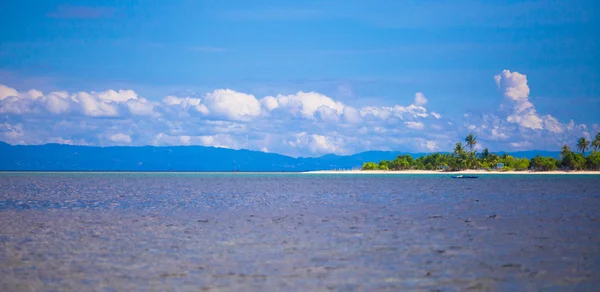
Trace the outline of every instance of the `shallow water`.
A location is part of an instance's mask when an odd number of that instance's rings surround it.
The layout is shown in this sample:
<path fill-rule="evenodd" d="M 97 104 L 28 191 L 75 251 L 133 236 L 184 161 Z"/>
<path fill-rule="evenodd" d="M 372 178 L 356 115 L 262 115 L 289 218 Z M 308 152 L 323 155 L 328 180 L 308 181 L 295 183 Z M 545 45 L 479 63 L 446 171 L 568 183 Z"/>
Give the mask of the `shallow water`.
<path fill-rule="evenodd" d="M 600 291 L 600 177 L 580 175 L 483 175 L 477 180 L 453 180 L 447 175 L 374 175 L 139 173 L 0 173 L 0 291 L 86 291 L 90 290 L 123 291 L 145 290 L 158 291 L 247 291 L 341 291 L 436 291 L 518 291 Z"/>

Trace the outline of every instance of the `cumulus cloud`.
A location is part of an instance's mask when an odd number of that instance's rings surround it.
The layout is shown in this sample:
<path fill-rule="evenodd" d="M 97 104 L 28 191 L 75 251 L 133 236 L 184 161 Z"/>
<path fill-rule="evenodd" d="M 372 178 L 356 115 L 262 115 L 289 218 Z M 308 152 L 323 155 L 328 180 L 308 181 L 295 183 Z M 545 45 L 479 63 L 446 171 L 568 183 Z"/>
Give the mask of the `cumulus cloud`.
<path fill-rule="evenodd" d="M 524 141 L 520 142 L 514 142 L 510 143 L 510 146 L 516 149 L 525 149 L 533 145 L 532 144 L 532 143 L 528 141 Z"/>
<path fill-rule="evenodd" d="M 219 89 L 205 95 L 204 98 L 204 102 L 210 112 L 228 119 L 242 121 L 249 120 L 261 114 L 261 106 L 259 101 L 252 95 L 238 92 L 228 89 L 223 90 Z"/>
<path fill-rule="evenodd" d="M 138 99 L 138 97 L 136 93 L 132 90 L 121 90 L 117 91 L 113 90 L 107 90 L 107 91 L 96 93 L 94 94 L 101 100 L 119 102 L 121 103 L 129 100 L 133 100 Z"/>
<path fill-rule="evenodd" d="M 363 121 L 363 117 L 360 112 L 360 111 L 354 108 L 348 106 L 344 106 L 343 114 L 345 121 L 351 124 L 359 124 Z"/>
<path fill-rule="evenodd" d="M 79 92 L 71 94 L 61 91 L 51 92 L 47 94 L 37 90 L 30 90 L 26 92 L 19 92 L 12 88 L 0 84 L 0 113 L 20 114 L 37 113 L 45 113 L 55 115 L 59 115 L 67 113 L 78 114 L 91 117 L 115 117 L 123 114 L 127 112 L 135 115 L 139 114 L 148 115 L 152 108 L 146 99 L 139 99 L 136 93 L 131 90 L 120 90 L 118 91 L 110 90 L 102 92 Z"/>
<path fill-rule="evenodd" d="M 527 83 L 527 79 L 526 75 L 516 72 L 512 72 L 509 70 L 504 70 L 499 74 L 494 76 L 494 79 L 498 87 L 504 89 L 504 95 L 508 98 L 515 101 L 527 101 L 530 91 Z"/>
<path fill-rule="evenodd" d="M 427 99 L 422 92 L 419 92 L 415 94 L 414 104 L 420 106 L 425 105 L 428 101 Z"/>
<path fill-rule="evenodd" d="M 490 139 L 493 140 L 504 140 L 510 138 L 497 126 L 492 129 L 491 130 L 491 134 Z"/>
<path fill-rule="evenodd" d="M 191 136 L 187 135 L 172 135 L 160 132 L 155 136 L 152 144 L 156 146 L 167 145 L 196 145 L 217 147 L 221 148 L 240 149 L 240 148 L 237 142 L 232 136 L 228 134 L 206 135 Z"/>
<path fill-rule="evenodd" d="M 130 144 L 132 140 L 130 135 L 125 134 L 121 133 L 117 133 L 109 136 L 109 140 L 113 141 L 114 142 L 126 144 Z"/>
<path fill-rule="evenodd" d="M 411 129 L 422 130 L 424 128 L 424 124 L 422 122 L 408 121 L 409 122 L 404 122 L 407 127 Z"/>
<path fill-rule="evenodd" d="M 151 116 L 155 114 L 154 109 L 155 105 L 151 102 L 144 98 L 139 98 L 141 99 L 130 99 L 125 101 L 125 103 L 130 113 L 137 116 Z"/>
<path fill-rule="evenodd" d="M 552 132 L 556 133 L 560 133 L 564 132 L 565 128 L 566 127 L 555 118 L 550 115 L 546 115 L 543 119 L 544 123 L 544 128 Z"/>
<path fill-rule="evenodd" d="M 339 138 L 315 134 L 309 134 L 305 132 L 301 132 L 296 134 L 293 140 L 288 141 L 289 146 L 296 148 L 303 148 L 308 147 L 312 153 L 319 154 L 326 154 L 330 153 L 343 154 L 346 152 L 344 148 L 344 142 Z"/>
<path fill-rule="evenodd" d="M 364 116 L 373 116 L 381 119 L 386 120 L 390 118 L 397 118 L 402 120 L 406 119 L 410 119 L 423 118 L 428 116 L 427 109 L 424 107 L 413 104 L 406 107 L 404 106 L 396 105 L 392 107 L 365 107 L 361 109 L 361 114 Z"/>
<path fill-rule="evenodd" d="M 576 125 L 572 120 L 568 123 L 562 123 L 556 118 L 549 114 L 543 115 L 539 114 L 530 98 L 531 91 L 528 84 L 527 76 L 518 72 L 512 72 L 504 69 L 500 74 L 494 76 L 494 81 L 503 94 L 508 104 L 502 104 L 500 111 L 490 114 L 465 114 L 464 127 L 489 143 L 500 145 L 507 150 L 540 149 L 558 149 L 561 145 L 574 141 L 576 137 L 589 135 L 586 125 Z"/>
<path fill-rule="evenodd" d="M 494 79 L 498 87 L 503 90 L 504 96 L 509 100 L 513 102 L 513 112 L 507 117 L 507 121 L 518 124 L 520 126 L 532 129 L 543 129 L 544 123 L 543 119 L 539 117 L 533 104 L 529 100 L 530 89 L 528 85 L 526 75 L 516 72 L 512 72 L 508 70 L 504 70 L 499 74 L 494 76 Z"/>
<path fill-rule="evenodd" d="M 563 123 L 549 114 L 539 115 L 529 97 L 530 91 L 525 74 L 505 70 L 493 78 L 504 95 L 505 110 L 490 114 L 465 114 L 463 121 L 440 115 L 424 94 L 419 91 L 414 95 L 411 104 L 397 104 L 356 107 L 317 92 L 298 91 L 292 94 L 282 94 L 259 97 L 230 89 L 218 89 L 202 94 L 190 92 L 169 95 L 155 100 L 150 100 L 129 89 L 69 93 L 63 91 L 43 92 L 36 90 L 21 91 L 0 84 L 0 140 L 13 144 L 33 144 L 54 143 L 92 145 L 197 145 L 243 149 L 263 150 L 295 156 L 316 156 L 330 153 L 347 154 L 368 150 L 433 151 L 450 151 L 455 142 L 463 139 L 468 132 L 473 132 L 482 144 L 501 150 L 522 149 L 534 147 L 546 149 L 577 135 L 589 135 L 587 126 L 572 122 Z"/>
<path fill-rule="evenodd" d="M 293 94 L 282 94 L 258 98 L 253 95 L 228 89 L 219 89 L 200 95 L 188 92 L 182 95 L 169 95 L 157 101 L 152 101 L 140 96 L 134 90 L 111 90 L 95 92 L 77 92 L 73 93 L 58 91 L 45 93 L 35 90 L 21 92 L 7 86 L 1 86 L 0 113 L 7 115 L 0 139 L 15 144 L 38 144 L 52 141 L 98 145 L 198 145 L 233 148 L 268 149 L 273 152 L 299 156 L 311 156 L 329 153 L 344 154 L 373 149 L 396 149 L 425 151 L 432 148 L 432 143 L 445 144 L 432 139 L 450 140 L 437 134 L 420 132 L 430 120 L 441 119 L 440 115 L 426 110 L 427 99 L 422 92 L 415 94 L 413 103 L 409 105 L 371 106 L 356 108 L 345 104 L 321 93 L 300 91 Z M 409 135 L 431 143 L 412 143 L 392 137 Z"/>
<path fill-rule="evenodd" d="M 439 147 L 435 141 L 427 140 L 429 141 L 425 141 L 421 142 L 423 148 L 430 152 L 434 152 L 439 150 Z"/>
<path fill-rule="evenodd" d="M 344 106 L 341 102 L 337 102 L 327 96 L 314 92 L 303 92 L 301 91 L 295 94 L 289 95 L 267 96 L 261 100 L 268 111 L 272 111 L 278 109 L 284 110 L 292 114 L 308 118 L 315 118 L 315 114 L 320 110 L 322 112 L 334 113 L 338 115 L 342 114 Z"/>
<path fill-rule="evenodd" d="M 4 99 L 8 97 L 18 97 L 19 95 L 18 91 L 12 88 L 0 84 L 0 100 Z"/>
<path fill-rule="evenodd" d="M 12 125 L 8 123 L 2 123 L 4 124 L 0 124 L 0 136 L 2 139 L 2 141 L 13 144 L 22 144 L 23 142 L 22 138 L 25 135 L 22 124 L 18 123 Z"/>

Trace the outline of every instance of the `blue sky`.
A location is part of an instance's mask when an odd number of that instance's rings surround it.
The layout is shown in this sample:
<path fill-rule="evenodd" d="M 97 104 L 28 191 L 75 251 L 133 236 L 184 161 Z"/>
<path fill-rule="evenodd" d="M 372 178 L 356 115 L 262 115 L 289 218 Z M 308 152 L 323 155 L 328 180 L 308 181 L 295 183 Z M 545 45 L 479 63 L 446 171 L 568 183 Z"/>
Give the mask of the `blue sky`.
<path fill-rule="evenodd" d="M 208 145 L 269 151 L 298 156 L 314 156 L 328 153 L 347 154 L 367 150 L 445 151 L 471 131 L 479 138 L 481 146 L 499 150 L 555 149 L 582 136 L 593 137 L 600 129 L 599 5 L 594 1 L 381 1 L 121 1 L 24 1 L 10 1 L 0 12 L 0 85 L 0 140 L 15 144 L 64 143 L 94 145 Z"/>

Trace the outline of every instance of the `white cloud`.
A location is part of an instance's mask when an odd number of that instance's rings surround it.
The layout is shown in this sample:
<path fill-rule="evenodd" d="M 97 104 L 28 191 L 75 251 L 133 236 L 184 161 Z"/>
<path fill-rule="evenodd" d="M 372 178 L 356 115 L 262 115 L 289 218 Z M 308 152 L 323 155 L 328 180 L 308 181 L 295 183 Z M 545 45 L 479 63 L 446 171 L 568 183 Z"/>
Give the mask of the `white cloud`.
<path fill-rule="evenodd" d="M 392 114 L 391 108 L 387 107 L 376 107 L 368 106 L 360 109 L 360 112 L 362 116 L 372 116 L 377 117 L 383 120 L 385 120 L 389 118 Z"/>
<path fill-rule="evenodd" d="M 526 75 L 516 72 L 505 70 L 493 78 L 502 91 L 509 105 L 501 105 L 500 110 L 494 114 L 464 114 L 465 121 L 464 126 L 473 133 L 478 135 L 484 142 L 491 143 L 493 148 L 503 148 L 507 150 L 518 150 L 531 149 L 554 150 L 559 149 L 564 143 L 574 143 L 578 137 L 587 135 L 586 125 L 578 125 L 571 121 L 567 123 L 562 123 L 556 118 L 549 114 L 543 116 L 538 113 L 533 102 L 529 100 L 530 91 Z"/>
<path fill-rule="evenodd" d="M 196 145 L 217 147 L 221 148 L 240 149 L 238 143 L 231 135 L 227 134 L 205 135 L 198 135 L 194 136 L 186 135 L 172 135 L 161 132 L 153 137 L 152 144 L 156 146 L 165 145 L 173 146 L 174 145 Z"/>
<path fill-rule="evenodd" d="M 19 95 L 18 91 L 13 88 L 8 87 L 4 85 L 0 84 L 0 100 L 4 99 L 8 97 L 18 97 Z"/>
<path fill-rule="evenodd" d="M 427 99 L 422 92 L 419 92 L 415 94 L 414 104 L 420 106 L 425 105 L 428 101 Z"/>
<path fill-rule="evenodd" d="M 404 123 L 408 128 L 413 129 L 420 130 L 424 129 L 424 124 L 421 122 L 407 121 L 409 122 L 404 122 Z"/>
<path fill-rule="evenodd" d="M 139 98 L 141 99 L 131 99 L 126 101 L 126 104 L 128 109 L 131 114 L 138 116 L 151 116 L 155 114 L 154 109 L 155 106 L 154 103 L 150 102 L 144 98 Z"/>
<path fill-rule="evenodd" d="M 345 154 L 344 143 L 340 138 L 331 137 L 317 134 L 309 134 L 305 132 L 296 133 L 293 140 L 288 141 L 288 145 L 295 148 L 308 148 L 312 154 L 329 154 L 327 153 Z"/>
<path fill-rule="evenodd" d="M 119 115 L 118 109 L 116 104 L 109 100 L 98 99 L 97 96 L 92 95 L 85 92 L 78 92 L 75 96 L 79 103 L 84 114 L 88 116 L 95 117 L 113 117 Z"/>
<path fill-rule="evenodd" d="M 18 124 L 18 123 L 13 125 L 6 123 L 2 123 L 4 124 L 0 124 L 0 136 L 2 139 L 2 141 L 12 144 L 22 144 L 23 142 L 22 138 L 25 136 L 25 132 L 24 132 L 22 124 Z"/>
<path fill-rule="evenodd" d="M 556 133 L 563 133 L 568 126 L 560 123 L 556 118 L 548 114 L 541 118 L 536 110 L 534 105 L 529 99 L 530 89 L 527 82 L 527 76 L 517 72 L 511 72 L 508 70 L 504 70 L 499 74 L 494 76 L 497 86 L 503 90 L 506 98 L 513 103 L 513 107 L 512 111 L 507 117 L 507 121 L 513 123 L 517 124 L 522 127 L 535 130 L 547 130 Z"/>
<path fill-rule="evenodd" d="M 313 153 L 336 153 L 341 154 L 344 152 L 343 147 L 343 143 L 340 139 L 336 139 L 329 137 L 325 137 L 327 136 L 313 134 L 311 143 L 310 148 Z"/>
<path fill-rule="evenodd" d="M 532 143 L 527 141 L 524 141 L 520 142 L 513 142 L 509 144 L 512 148 L 516 150 L 520 150 L 528 148 L 532 146 Z"/>
<path fill-rule="evenodd" d="M 299 91 L 295 94 L 270 96 L 258 99 L 253 95 L 226 89 L 215 90 L 199 97 L 189 92 L 183 96 L 169 95 L 158 101 L 150 101 L 131 90 L 109 90 L 101 92 L 51 92 L 46 94 L 34 90 L 19 92 L 6 86 L 1 89 L 11 96 L 0 100 L 0 112 L 7 114 L 11 126 L 18 120 L 23 120 L 22 132 L 14 131 L 1 137 L 4 141 L 27 144 L 37 144 L 52 141 L 61 141 L 65 143 L 88 143 L 92 145 L 191 145 L 201 145 L 233 148 L 268 149 L 272 152 L 301 156 L 310 156 L 331 153 L 341 154 L 372 149 L 394 149 L 398 147 L 426 151 L 432 144 L 420 143 L 406 144 L 406 140 L 389 139 L 396 136 L 411 135 L 426 137 L 439 134 L 418 133 L 412 130 L 424 129 L 429 115 L 424 105 L 427 101 L 421 93 L 415 94 L 414 105 L 367 106 L 357 109 L 320 93 Z M 437 119 L 442 117 L 431 113 Z M 399 127 L 401 123 L 406 123 L 404 127 Z M 306 133 L 301 135 L 289 133 Z M 357 133 L 364 137 L 358 138 Z"/>
<path fill-rule="evenodd" d="M 275 97 L 269 96 L 262 99 L 263 104 L 265 104 L 267 110 L 272 111 L 279 108 L 296 115 L 300 115 L 307 118 L 314 118 L 317 111 L 324 106 L 329 108 L 338 115 L 342 114 L 344 106 L 341 102 L 337 102 L 327 96 L 314 92 L 303 92 L 301 91 L 293 95 L 279 95 Z"/>
<path fill-rule="evenodd" d="M 109 140 L 113 141 L 114 142 L 126 144 L 130 144 L 132 141 L 130 135 L 125 134 L 121 133 L 117 133 L 109 136 Z"/>
<path fill-rule="evenodd" d="M 51 92 L 47 94 L 37 90 L 30 90 L 26 92 L 20 92 L 4 85 L 0 85 L 0 113 L 9 113 L 18 115 L 32 113 L 40 113 L 45 112 L 50 114 L 59 115 L 70 113 L 76 113 L 87 116 L 94 117 L 116 117 L 122 115 L 121 107 L 128 108 L 130 113 L 137 115 L 151 115 L 153 106 L 145 99 L 139 98 L 135 92 L 131 90 L 120 90 L 118 91 L 110 90 L 102 92 L 79 92 L 72 94 L 65 92 Z"/>
<path fill-rule="evenodd" d="M 271 96 L 267 96 L 260 100 L 260 101 L 263 106 L 267 111 L 271 111 L 276 108 L 278 107 L 278 102 L 277 98 Z"/>
<path fill-rule="evenodd" d="M 121 90 L 117 91 L 113 90 L 108 90 L 104 92 L 92 92 L 92 94 L 97 96 L 101 100 L 118 102 L 122 103 L 132 99 L 134 100 L 138 98 L 137 94 L 132 90 Z"/>
<path fill-rule="evenodd" d="M 191 107 L 194 106 L 199 105 L 201 100 L 198 98 L 194 98 L 188 97 L 182 98 L 170 95 L 163 98 L 162 102 L 167 105 L 170 106 L 176 105 L 180 105 L 185 108 Z"/>
<path fill-rule="evenodd" d="M 69 111 L 71 104 L 71 100 L 68 99 L 68 95 L 64 92 L 53 92 L 47 95 L 43 95 L 38 97 L 37 101 L 45 107 L 50 113 L 55 114 L 61 114 Z"/>
<path fill-rule="evenodd" d="M 66 144 L 67 145 L 88 145 L 88 144 L 85 140 L 81 139 L 74 140 L 70 139 L 65 139 L 61 137 L 54 137 L 47 140 L 47 143 Z"/>
<path fill-rule="evenodd" d="M 543 121 L 537 114 L 534 106 L 529 100 L 530 89 L 527 83 L 527 79 L 526 75 L 516 72 L 511 72 L 508 70 L 504 70 L 499 74 L 493 77 L 498 87 L 502 89 L 505 97 L 509 100 L 513 102 L 513 113 L 507 117 L 507 121 L 518 124 L 523 127 L 534 129 L 543 129 Z"/>
<path fill-rule="evenodd" d="M 352 124 L 358 124 L 362 122 L 363 122 L 363 118 L 361 114 L 357 109 L 347 106 L 345 106 L 343 112 L 344 119 L 349 123 Z"/>
<path fill-rule="evenodd" d="M 427 110 L 425 107 L 412 104 L 406 107 L 404 106 L 396 105 L 392 107 L 373 107 L 371 106 L 363 107 L 360 111 L 363 116 L 367 116 L 369 115 L 377 117 L 383 120 L 386 120 L 392 117 L 398 118 L 402 120 L 406 119 L 410 119 L 423 118 L 428 116 Z"/>
<path fill-rule="evenodd" d="M 99 92 L 80 92 L 72 93 L 60 91 L 45 93 L 34 89 L 22 92 L 0 84 L 0 140 L 15 144 L 38 144 L 50 142 L 88 145 L 202 145 L 236 149 L 247 148 L 255 150 L 267 149 L 271 152 L 299 156 L 315 156 L 329 153 L 346 154 L 375 149 L 380 149 L 421 152 L 426 151 L 450 151 L 454 142 L 464 140 L 464 132 L 472 132 L 486 148 L 503 150 L 535 148 L 554 149 L 556 144 L 572 140 L 573 136 L 590 135 L 587 126 L 572 122 L 564 124 L 550 115 L 539 116 L 530 100 L 526 76 L 517 72 L 504 71 L 494 78 L 502 89 L 509 106 L 496 114 L 466 114 L 453 120 L 428 109 L 434 107 L 421 92 L 416 93 L 411 105 L 366 105 L 358 109 L 317 92 L 299 92 L 288 95 L 282 94 L 258 98 L 251 94 L 227 89 L 218 89 L 199 96 L 190 92 L 181 95 L 171 95 L 155 100 L 148 100 L 132 90 L 110 90 Z"/>
<path fill-rule="evenodd" d="M 491 130 L 491 135 L 490 139 L 493 140 L 504 140 L 509 138 L 506 134 L 501 131 L 498 127 L 496 127 Z"/>
<path fill-rule="evenodd" d="M 240 121 L 246 121 L 258 116 L 261 114 L 261 103 L 252 95 L 238 92 L 228 89 L 219 89 L 205 95 L 204 98 L 204 103 L 209 112 L 228 119 Z"/>
<path fill-rule="evenodd" d="M 525 101 L 528 99 L 530 91 L 529 87 L 527 83 L 527 79 L 526 75 L 516 72 L 512 72 L 508 70 L 504 70 L 499 74 L 494 76 L 494 79 L 498 87 L 504 90 L 504 95 L 508 98 L 515 101 Z"/>
<path fill-rule="evenodd" d="M 167 110 L 174 109 L 175 115 L 184 116 L 188 115 L 190 109 L 196 112 L 200 113 L 204 115 L 208 115 L 209 111 L 205 104 L 201 104 L 201 98 L 187 97 L 179 97 L 170 95 L 162 99 L 162 103 L 167 106 Z"/>
<path fill-rule="evenodd" d="M 199 140 L 199 144 L 204 146 L 208 146 L 224 148 L 239 149 L 238 144 L 230 135 L 224 134 L 219 134 L 217 135 L 212 135 L 198 136 L 194 138 Z"/>
<path fill-rule="evenodd" d="M 333 109 L 327 106 L 322 106 L 317 109 L 315 116 L 319 118 L 321 120 L 327 122 L 334 123 L 338 122 L 340 117 L 338 113 Z"/>
<path fill-rule="evenodd" d="M 435 141 L 434 141 L 428 140 L 430 141 L 425 141 L 424 145 L 423 145 L 425 149 L 426 149 L 430 152 L 434 152 L 439 150 L 439 147 Z"/>
<path fill-rule="evenodd" d="M 550 115 L 545 115 L 542 119 L 544 123 L 544 128 L 552 132 L 556 133 L 560 133 L 564 132 L 565 128 L 566 127 L 562 124 L 555 118 Z"/>

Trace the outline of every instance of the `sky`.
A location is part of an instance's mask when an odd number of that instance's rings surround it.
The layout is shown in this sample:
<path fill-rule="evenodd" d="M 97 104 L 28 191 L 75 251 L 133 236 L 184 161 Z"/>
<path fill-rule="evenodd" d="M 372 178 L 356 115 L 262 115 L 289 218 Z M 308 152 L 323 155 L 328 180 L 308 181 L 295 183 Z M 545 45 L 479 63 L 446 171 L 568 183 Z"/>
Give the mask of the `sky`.
<path fill-rule="evenodd" d="M 294 156 L 346 155 L 369 150 L 392 150 L 414 152 L 450 151 L 454 144 L 472 132 L 479 141 L 477 149 L 488 148 L 493 151 L 558 150 L 564 144 L 574 146 L 579 137 L 593 138 L 600 130 L 600 4 L 592 0 L 514 1 L 404 1 L 396 0 L 250 1 L 234 0 L 212 1 L 189 0 L 91 1 L 24 0 L 4 2 L 0 14 L 0 140 L 12 144 L 36 144 L 53 143 L 100 146 L 129 145 L 199 145 L 265 151 Z"/>

